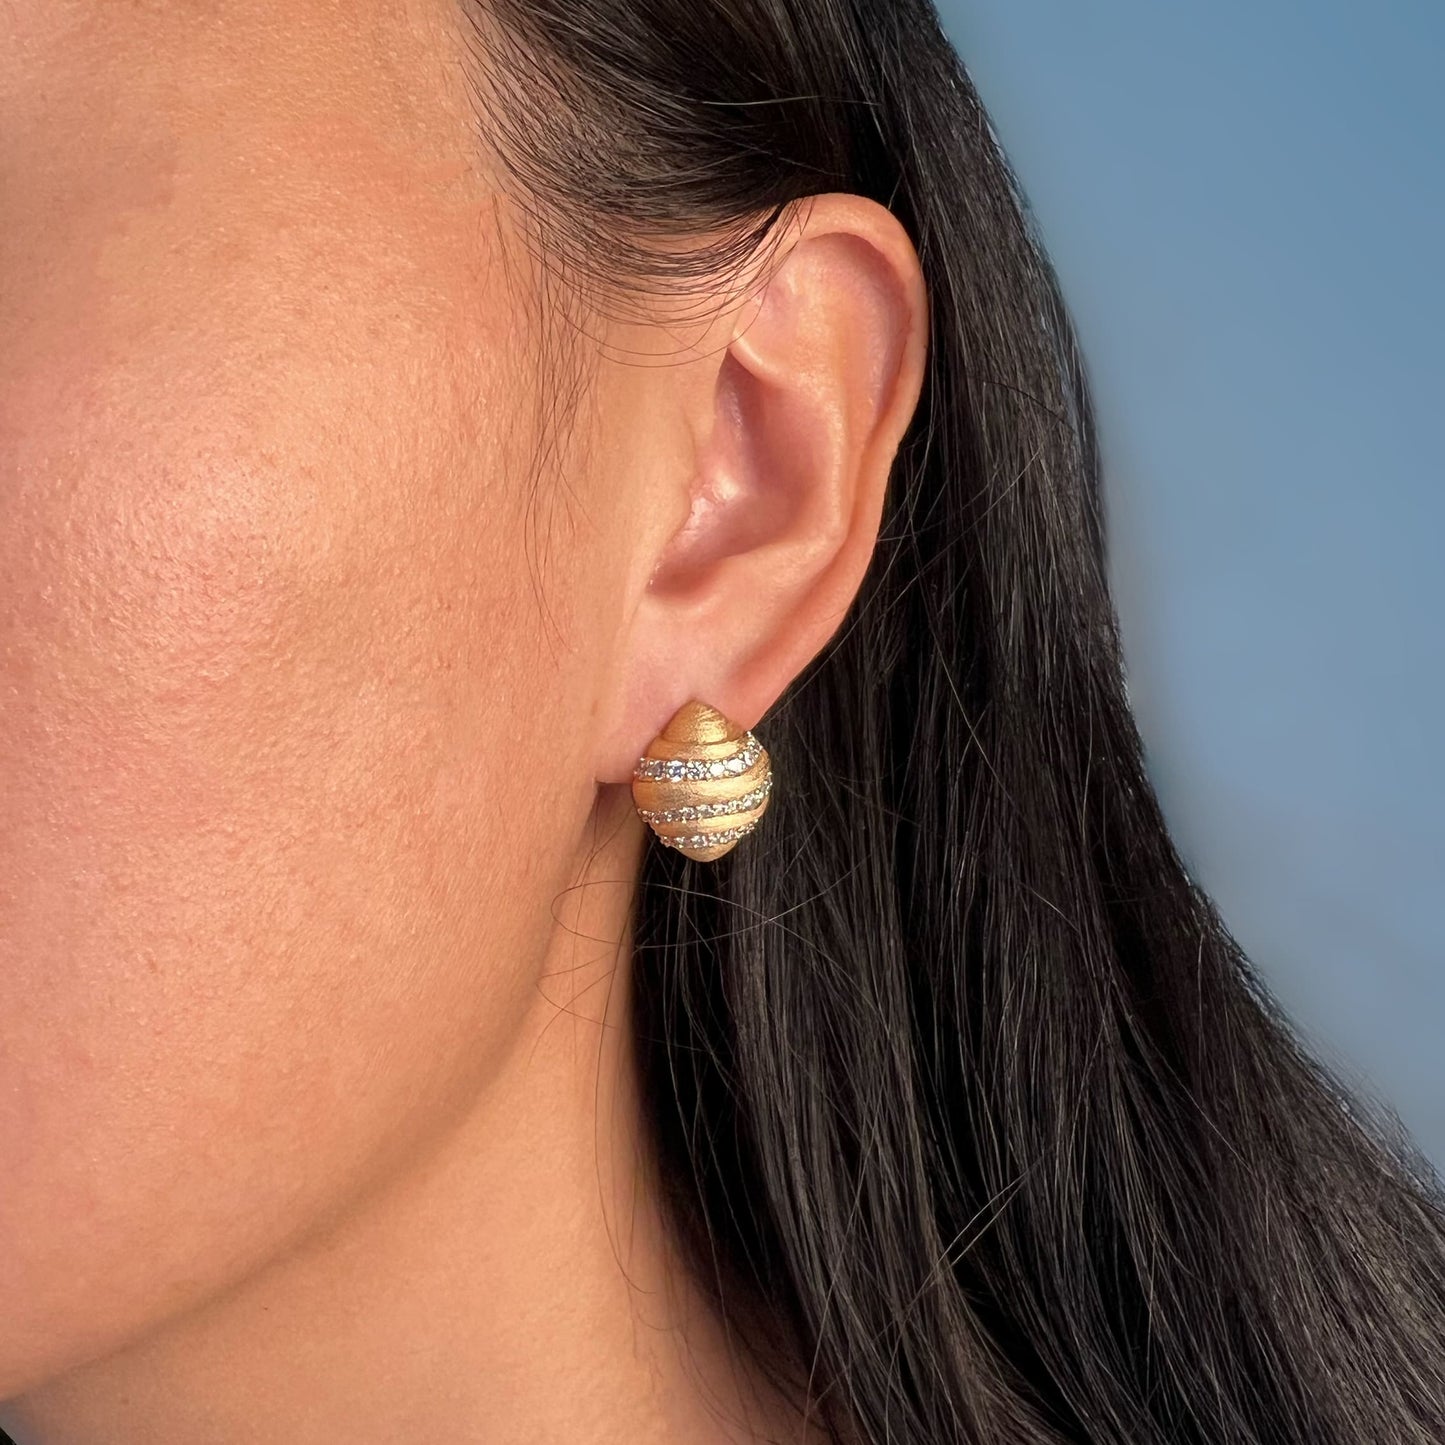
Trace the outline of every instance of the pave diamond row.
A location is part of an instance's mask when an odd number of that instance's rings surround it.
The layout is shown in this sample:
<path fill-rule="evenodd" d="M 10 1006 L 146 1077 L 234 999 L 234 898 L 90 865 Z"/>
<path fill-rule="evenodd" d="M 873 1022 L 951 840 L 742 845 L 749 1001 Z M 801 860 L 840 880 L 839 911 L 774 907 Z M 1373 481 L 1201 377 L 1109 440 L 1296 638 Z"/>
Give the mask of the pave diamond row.
<path fill-rule="evenodd" d="M 746 812 L 759 804 L 768 794 L 772 785 L 772 779 L 770 774 L 757 788 L 737 799 L 683 806 L 664 810 L 639 810 L 643 819 L 651 824 L 668 824 L 680 821 L 691 821 Z"/>
<path fill-rule="evenodd" d="M 634 770 L 634 778 L 673 781 L 691 780 L 695 781 L 741 774 L 746 771 L 756 762 L 762 751 L 760 743 L 751 732 L 746 732 L 741 739 L 743 746 L 741 751 L 726 759 L 682 759 L 640 758 Z"/>
<path fill-rule="evenodd" d="M 700 849 L 718 845 L 730 844 L 747 835 L 756 827 L 760 819 L 755 819 L 736 827 L 707 833 L 700 833 L 677 837 L 656 834 L 659 840 L 668 846 L 678 849 Z"/>

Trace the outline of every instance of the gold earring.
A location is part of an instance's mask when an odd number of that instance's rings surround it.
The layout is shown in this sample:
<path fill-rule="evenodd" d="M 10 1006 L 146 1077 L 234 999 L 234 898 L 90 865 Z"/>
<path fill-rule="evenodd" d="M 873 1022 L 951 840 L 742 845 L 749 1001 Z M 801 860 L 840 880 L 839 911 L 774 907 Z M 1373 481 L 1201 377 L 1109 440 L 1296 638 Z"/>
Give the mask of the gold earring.
<path fill-rule="evenodd" d="M 638 812 L 661 841 L 697 861 L 711 861 L 724 855 L 756 827 L 767 807 L 772 786 L 771 757 L 751 732 L 739 728 L 720 712 L 700 702 L 691 700 L 677 711 L 635 766 L 631 792 Z"/>

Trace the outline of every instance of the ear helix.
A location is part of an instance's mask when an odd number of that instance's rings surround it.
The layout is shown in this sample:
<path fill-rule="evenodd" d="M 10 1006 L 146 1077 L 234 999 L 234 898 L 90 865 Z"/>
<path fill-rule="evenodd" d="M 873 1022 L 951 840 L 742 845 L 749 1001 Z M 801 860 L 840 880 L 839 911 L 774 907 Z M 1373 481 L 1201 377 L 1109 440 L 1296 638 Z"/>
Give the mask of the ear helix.
<path fill-rule="evenodd" d="M 723 713 L 695 699 L 678 709 L 635 766 L 631 791 L 637 811 L 661 841 L 697 861 L 712 861 L 733 850 L 737 842 L 755 829 L 767 807 L 772 786 L 771 758 L 752 732 L 737 727 Z"/>

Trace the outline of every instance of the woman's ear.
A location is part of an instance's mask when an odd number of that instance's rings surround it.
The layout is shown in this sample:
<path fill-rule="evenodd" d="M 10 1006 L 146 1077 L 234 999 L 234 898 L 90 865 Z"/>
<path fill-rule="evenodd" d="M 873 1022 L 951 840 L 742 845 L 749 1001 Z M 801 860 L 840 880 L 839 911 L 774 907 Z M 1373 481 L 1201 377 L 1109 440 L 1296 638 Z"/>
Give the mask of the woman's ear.
<path fill-rule="evenodd" d="M 686 518 L 632 574 L 649 578 L 632 605 L 609 677 L 611 731 L 600 739 L 596 776 L 603 782 L 626 782 L 638 757 L 681 704 L 696 697 L 750 728 L 836 632 L 857 593 L 875 547 L 891 464 L 920 395 L 926 356 L 927 294 L 915 247 L 898 218 L 874 200 L 832 192 L 803 201 L 800 221 L 768 259 L 765 284 L 730 321 L 731 339 L 707 356 L 702 374 L 669 391 L 660 377 L 659 404 L 695 409 L 682 431 L 698 441 L 663 485 L 663 513 Z"/>

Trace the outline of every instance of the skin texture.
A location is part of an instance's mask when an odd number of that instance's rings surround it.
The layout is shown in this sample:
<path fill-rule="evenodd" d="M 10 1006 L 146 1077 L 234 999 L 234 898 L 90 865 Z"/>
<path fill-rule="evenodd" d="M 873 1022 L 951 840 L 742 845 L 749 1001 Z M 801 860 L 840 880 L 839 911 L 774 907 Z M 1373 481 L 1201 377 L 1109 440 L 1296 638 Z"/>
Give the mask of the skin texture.
<path fill-rule="evenodd" d="M 647 834 L 626 796 L 631 764 L 680 703 L 699 696 L 766 738 L 765 710 L 836 629 L 872 553 L 888 467 L 922 382 L 925 298 L 913 246 L 889 213 L 854 196 L 821 196 L 790 230 L 765 289 L 723 277 L 701 323 L 658 314 L 599 323 L 600 348 L 569 343 L 477 140 L 445 2 L 10 0 L 0 7 L 0 1181 L 0 1425 L 29 1442 L 801 1439 L 796 1423 L 732 1361 L 657 1220 L 626 1053 L 627 901 Z M 560 364 L 582 401 L 558 429 Z"/>

